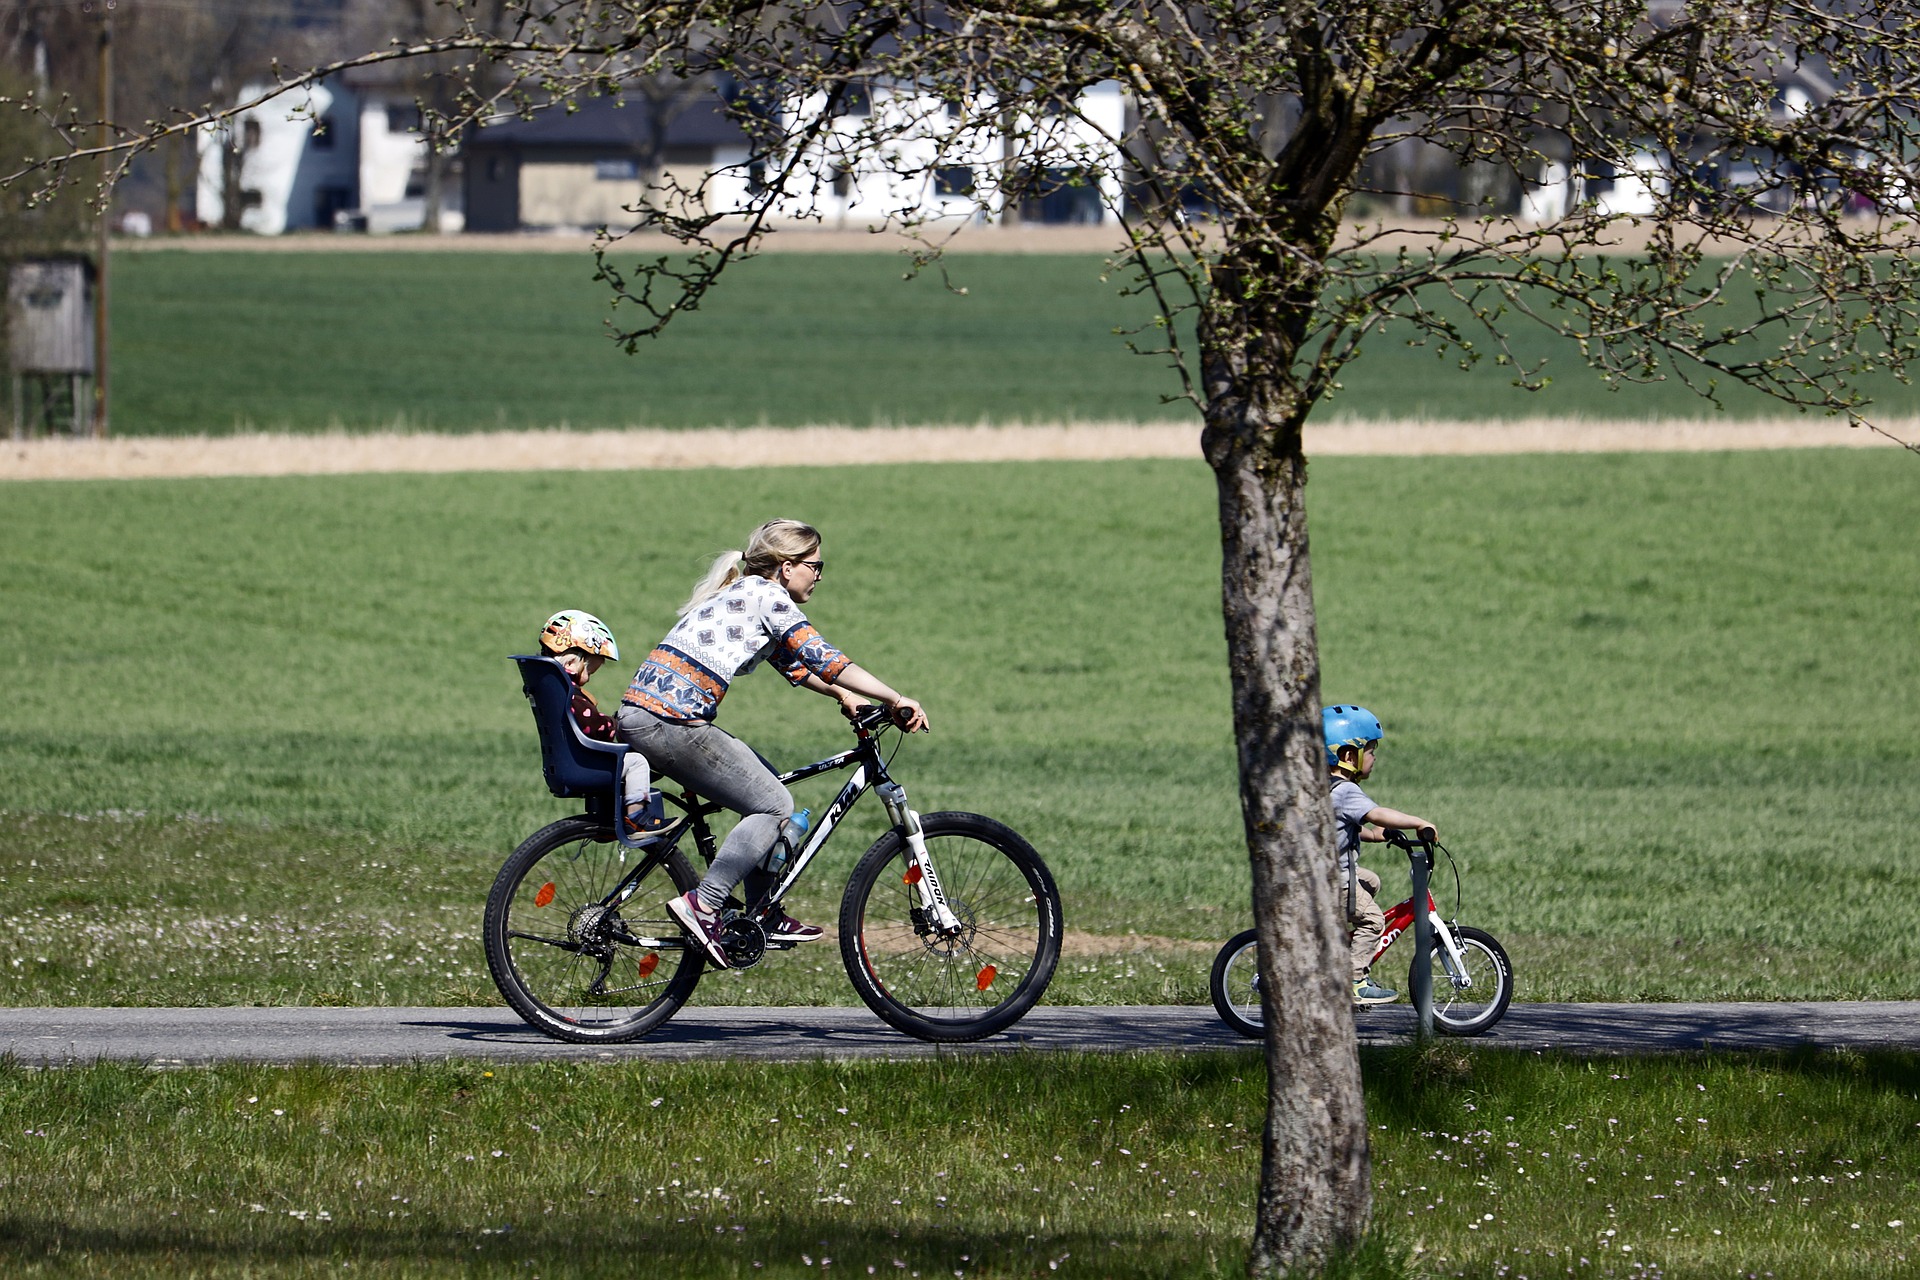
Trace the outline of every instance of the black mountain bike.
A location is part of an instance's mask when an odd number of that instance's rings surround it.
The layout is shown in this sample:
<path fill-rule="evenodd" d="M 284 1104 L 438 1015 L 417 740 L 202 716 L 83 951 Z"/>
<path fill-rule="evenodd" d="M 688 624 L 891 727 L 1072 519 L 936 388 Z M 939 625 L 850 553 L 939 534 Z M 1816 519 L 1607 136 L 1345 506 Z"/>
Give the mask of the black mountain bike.
<path fill-rule="evenodd" d="M 786 784 L 847 768 L 854 771 L 760 901 L 730 906 L 723 916 L 725 949 L 731 966 L 744 969 L 796 944 L 769 940 L 763 930 L 856 800 L 877 791 L 893 825 L 858 861 L 846 886 L 838 922 L 840 955 L 855 989 L 871 1011 L 901 1032 L 929 1041 L 972 1041 L 1003 1031 L 1020 1019 L 1045 992 L 1057 964 L 1063 931 L 1058 891 L 1044 862 L 1025 839 L 998 821 L 968 812 L 915 813 L 879 746 L 885 733 L 899 730 L 885 710 L 873 706 L 854 719 L 855 748 L 778 776 Z M 699 878 L 680 846 L 686 836 L 709 865 L 718 849 L 707 819 L 722 807 L 690 795 L 665 797 L 685 815 L 646 847 L 628 847 L 616 838 L 610 813 L 597 809 L 553 823 L 530 836 L 505 862 L 487 899 L 483 935 L 490 971 L 504 998 L 530 1025 L 561 1040 L 605 1043 L 632 1040 L 663 1024 L 691 997 L 706 963 L 701 945 L 685 936 L 664 905 L 694 888 Z"/>

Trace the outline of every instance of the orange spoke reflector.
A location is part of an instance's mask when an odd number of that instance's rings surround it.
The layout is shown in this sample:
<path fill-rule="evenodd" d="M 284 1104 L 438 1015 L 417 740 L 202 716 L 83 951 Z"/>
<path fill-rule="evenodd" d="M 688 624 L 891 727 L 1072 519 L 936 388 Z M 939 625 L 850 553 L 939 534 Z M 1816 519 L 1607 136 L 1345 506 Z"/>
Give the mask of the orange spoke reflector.
<path fill-rule="evenodd" d="M 659 961 L 658 953 L 650 952 L 640 958 L 638 965 L 639 976 L 644 979 L 650 976 L 656 969 Z"/>
<path fill-rule="evenodd" d="M 917 885 L 923 879 L 923 870 L 919 864 L 913 864 L 903 877 L 903 883 L 910 885 Z"/>
<path fill-rule="evenodd" d="M 547 882 L 537 891 L 534 897 L 534 902 L 537 907 L 544 908 L 552 902 L 556 893 L 556 888 L 553 882 Z"/>
<path fill-rule="evenodd" d="M 976 978 L 976 986 L 979 991 L 985 992 L 997 977 L 997 967 L 989 963 L 979 971 Z"/>

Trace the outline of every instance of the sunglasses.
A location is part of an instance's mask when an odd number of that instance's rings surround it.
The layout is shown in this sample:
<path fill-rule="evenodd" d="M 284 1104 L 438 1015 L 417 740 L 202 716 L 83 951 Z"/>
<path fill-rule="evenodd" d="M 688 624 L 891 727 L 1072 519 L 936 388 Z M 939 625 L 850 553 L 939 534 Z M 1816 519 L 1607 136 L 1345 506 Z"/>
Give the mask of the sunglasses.
<path fill-rule="evenodd" d="M 824 575 L 824 560 L 799 560 L 792 563 L 809 568 L 817 578 Z"/>

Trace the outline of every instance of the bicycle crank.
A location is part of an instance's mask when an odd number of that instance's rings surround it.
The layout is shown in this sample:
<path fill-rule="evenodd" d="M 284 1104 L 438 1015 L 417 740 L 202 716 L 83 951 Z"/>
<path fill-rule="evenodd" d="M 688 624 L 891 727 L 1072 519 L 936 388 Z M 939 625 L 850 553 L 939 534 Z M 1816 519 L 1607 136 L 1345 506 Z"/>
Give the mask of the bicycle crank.
<path fill-rule="evenodd" d="M 765 955 L 768 945 L 764 930 L 758 922 L 736 912 L 730 912 L 723 918 L 720 930 L 721 942 L 731 968 L 745 969 L 755 966 Z"/>

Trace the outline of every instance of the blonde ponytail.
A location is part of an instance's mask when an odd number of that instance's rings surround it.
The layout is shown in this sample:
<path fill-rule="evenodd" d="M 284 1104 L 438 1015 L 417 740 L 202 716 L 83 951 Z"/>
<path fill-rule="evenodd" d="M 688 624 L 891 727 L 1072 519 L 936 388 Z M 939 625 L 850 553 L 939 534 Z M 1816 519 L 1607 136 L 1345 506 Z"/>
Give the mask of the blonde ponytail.
<path fill-rule="evenodd" d="M 822 540 L 814 527 L 792 519 L 775 519 L 763 523 L 751 536 L 745 551 L 730 550 L 720 554 L 679 612 L 684 617 L 736 580 L 749 574 L 770 578 L 774 577 L 780 564 L 805 559 L 816 553 Z"/>
<path fill-rule="evenodd" d="M 718 555 L 703 578 L 695 585 L 689 598 L 680 608 L 679 615 L 685 616 L 743 575 L 741 564 L 742 552 L 737 549 L 723 551 Z"/>

